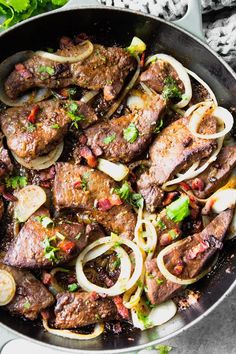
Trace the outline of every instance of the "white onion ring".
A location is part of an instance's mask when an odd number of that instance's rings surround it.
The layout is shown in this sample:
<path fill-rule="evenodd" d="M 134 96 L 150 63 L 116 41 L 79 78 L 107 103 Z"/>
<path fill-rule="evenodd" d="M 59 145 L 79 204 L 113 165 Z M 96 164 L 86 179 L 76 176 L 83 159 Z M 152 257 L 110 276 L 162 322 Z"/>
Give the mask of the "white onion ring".
<path fill-rule="evenodd" d="M 124 293 L 123 298 L 123 304 L 126 308 L 130 309 L 134 307 L 139 303 L 144 287 L 145 272 L 145 268 L 143 267 L 142 273 L 137 283 L 130 289 Z"/>
<path fill-rule="evenodd" d="M 147 258 L 151 259 L 156 247 L 157 241 L 157 235 L 156 230 L 154 226 L 150 221 L 146 219 L 142 219 L 138 218 L 138 220 L 136 224 L 134 235 L 134 239 L 137 245 L 144 251 L 148 253 Z M 146 231 L 147 235 L 147 241 L 145 242 L 141 234 L 140 229 L 144 225 L 146 225 L 147 229 Z"/>
<path fill-rule="evenodd" d="M 92 54 L 93 50 L 93 44 L 89 41 L 87 40 L 78 45 L 80 46 L 87 45 L 89 45 L 88 46 L 87 50 L 86 50 L 79 55 L 75 56 L 64 56 L 58 55 L 51 53 L 43 51 L 36 51 L 35 54 L 36 55 L 46 59 L 61 63 L 74 63 L 82 61 L 89 57 Z"/>
<path fill-rule="evenodd" d="M 110 296 L 114 296 L 119 295 L 130 289 L 138 280 L 142 272 L 143 264 L 143 259 L 142 254 L 136 244 L 129 240 L 123 239 L 118 236 L 112 236 L 108 237 L 104 237 L 94 242 L 90 245 L 85 248 L 78 257 L 76 263 L 76 270 L 77 280 L 79 284 L 84 290 L 89 291 L 95 291 L 98 293 L 106 294 Z M 102 250 L 106 250 L 113 248 L 120 256 L 121 263 L 120 267 L 121 269 L 119 277 L 115 285 L 109 288 L 103 288 L 91 283 L 86 277 L 83 271 L 83 265 L 89 260 L 96 258 L 98 254 L 101 255 L 101 248 L 97 252 L 97 247 L 105 244 L 107 246 Z M 131 262 L 127 253 L 122 247 L 114 246 L 117 242 L 121 245 L 124 244 L 132 249 L 135 257 L 135 267 L 132 275 L 130 277 L 131 271 Z M 95 248 L 95 254 L 92 250 Z"/>
<path fill-rule="evenodd" d="M 76 333 L 72 331 L 68 330 L 62 330 L 54 329 L 49 327 L 47 322 L 44 318 L 42 322 L 45 329 L 45 330 L 54 335 L 56 335 L 62 337 L 71 339 L 84 340 L 90 340 L 95 338 L 102 334 L 104 331 L 104 324 L 96 324 L 96 325 L 93 332 L 90 334 L 82 334 Z"/>
<path fill-rule="evenodd" d="M 188 74 L 185 68 L 181 63 L 171 56 L 166 54 L 161 53 L 152 56 L 148 58 L 145 64 L 146 65 L 147 65 L 154 60 L 152 59 L 161 60 L 170 64 L 175 70 L 179 78 L 182 82 L 184 86 L 185 91 L 184 94 L 185 97 L 175 105 L 176 107 L 181 108 L 187 106 L 190 101 L 192 97 L 192 88 L 190 79 Z"/>

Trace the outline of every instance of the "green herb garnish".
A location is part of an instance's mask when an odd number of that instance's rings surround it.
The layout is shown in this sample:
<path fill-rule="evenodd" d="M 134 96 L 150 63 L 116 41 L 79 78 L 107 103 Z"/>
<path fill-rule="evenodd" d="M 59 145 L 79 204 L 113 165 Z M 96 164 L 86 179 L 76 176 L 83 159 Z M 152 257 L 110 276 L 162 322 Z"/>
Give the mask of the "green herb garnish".
<path fill-rule="evenodd" d="M 173 229 L 171 230 L 167 233 L 171 236 L 172 240 L 176 240 L 174 239 L 178 238 L 179 234 L 174 230 Z"/>
<path fill-rule="evenodd" d="M 157 219 L 155 223 L 155 226 L 161 229 L 162 230 L 166 229 L 166 225 L 165 224 L 161 219 Z"/>
<path fill-rule="evenodd" d="M 70 284 L 68 286 L 68 291 L 71 292 L 76 292 L 74 291 L 78 290 L 79 287 L 78 284 L 74 283 Z"/>
<path fill-rule="evenodd" d="M 130 124 L 127 128 L 123 129 L 123 135 L 125 140 L 131 143 L 134 143 L 138 137 L 139 136 L 139 132 L 135 124 L 134 123 L 130 123 Z"/>
<path fill-rule="evenodd" d="M 59 129 L 62 127 L 60 125 L 56 123 L 56 124 L 51 125 L 50 128 L 55 129 Z"/>
<path fill-rule="evenodd" d="M 87 176 L 85 173 L 82 177 L 81 182 L 81 186 L 83 191 L 86 191 L 88 188 L 88 183 Z"/>
<path fill-rule="evenodd" d="M 26 309 L 30 309 L 31 305 L 31 303 L 27 300 L 23 305 L 24 308 Z"/>
<path fill-rule="evenodd" d="M 104 144 L 109 144 L 115 140 L 116 136 L 115 132 L 114 134 L 111 135 L 106 137 L 106 138 L 103 139 Z"/>
<path fill-rule="evenodd" d="M 137 316 L 139 320 L 143 323 L 145 329 L 150 328 L 148 327 L 152 327 L 152 323 L 149 318 L 149 316 L 139 311 L 137 311 Z"/>
<path fill-rule="evenodd" d="M 132 205 L 134 207 L 139 208 L 143 206 L 143 199 L 141 195 L 141 194 L 136 193 L 132 192 L 132 191 L 128 182 L 126 181 L 125 181 L 120 188 L 114 188 L 114 192 L 119 195 L 120 198 L 125 201 Z"/>
<path fill-rule="evenodd" d="M 78 233 L 75 237 L 76 240 L 79 240 L 81 236 L 81 233 Z"/>
<path fill-rule="evenodd" d="M 114 269 L 119 268 L 121 263 L 120 258 L 117 258 L 113 264 L 114 268 Z"/>
<path fill-rule="evenodd" d="M 178 86 L 176 81 L 173 77 L 169 76 L 164 80 L 164 87 L 162 92 L 162 96 L 166 99 L 179 98 L 179 99 L 182 98 L 182 94 Z"/>
<path fill-rule="evenodd" d="M 157 124 L 154 130 L 154 133 L 159 133 L 163 125 L 163 119 L 161 119 Z"/>
<path fill-rule="evenodd" d="M 58 250 L 59 252 L 59 248 L 57 248 L 51 245 L 51 242 L 55 240 L 56 238 L 57 237 L 53 237 L 49 239 L 48 236 L 47 236 L 42 243 L 42 244 L 44 248 L 44 254 L 45 258 L 50 260 L 53 261 L 58 262 L 58 259 L 55 254 Z"/>
<path fill-rule="evenodd" d="M 163 345 L 159 345 L 154 348 L 158 350 L 159 350 L 159 354 L 168 354 L 172 349 L 172 347 L 171 346 Z"/>
<path fill-rule="evenodd" d="M 166 213 L 169 219 L 173 220 L 175 222 L 179 222 L 181 221 L 190 214 L 189 205 L 189 197 L 185 195 L 179 198 L 166 207 Z"/>
<path fill-rule="evenodd" d="M 27 179 L 27 177 L 21 176 L 16 176 L 12 177 L 6 177 L 5 180 L 6 187 L 9 188 L 15 189 L 22 188 L 26 186 L 28 182 Z"/>
<path fill-rule="evenodd" d="M 40 66 L 38 70 L 40 74 L 41 73 L 46 73 L 50 75 L 51 76 L 53 76 L 55 72 L 54 68 L 53 68 L 49 66 Z"/>
<path fill-rule="evenodd" d="M 162 285 L 164 282 L 164 280 L 159 278 L 157 278 L 156 281 L 158 285 Z"/>
<path fill-rule="evenodd" d="M 28 123 L 26 127 L 27 131 L 31 133 L 37 129 L 37 126 L 35 124 L 29 123 Z"/>
<path fill-rule="evenodd" d="M 79 128 L 78 122 L 79 122 L 86 119 L 86 117 L 82 114 L 78 114 L 78 109 L 79 107 L 77 103 L 75 102 L 73 102 L 68 105 L 67 106 L 68 110 L 67 113 L 70 118 L 71 118 L 72 122 L 71 126 L 75 126 L 76 129 L 80 129 Z"/>
<path fill-rule="evenodd" d="M 36 216 L 34 219 L 40 223 L 41 223 L 43 227 L 48 228 L 53 226 L 54 224 L 53 220 L 46 215 L 39 215 L 41 216 Z"/>

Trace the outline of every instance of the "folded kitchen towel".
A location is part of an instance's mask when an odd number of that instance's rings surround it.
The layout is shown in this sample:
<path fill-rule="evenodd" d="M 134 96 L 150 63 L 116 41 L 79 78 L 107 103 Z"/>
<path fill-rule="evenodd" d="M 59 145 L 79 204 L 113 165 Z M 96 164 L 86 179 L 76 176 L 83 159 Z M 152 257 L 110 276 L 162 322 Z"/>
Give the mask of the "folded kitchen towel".
<path fill-rule="evenodd" d="M 236 70 L 236 0 L 202 0 L 203 20 L 203 28 L 207 43 L 227 61 L 231 65 L 234 70 Z M 151 14 L 171 21 L 181 17 L 186 13 L 188 0 L 100 0 L 101 4 L 126 8 Z"/>

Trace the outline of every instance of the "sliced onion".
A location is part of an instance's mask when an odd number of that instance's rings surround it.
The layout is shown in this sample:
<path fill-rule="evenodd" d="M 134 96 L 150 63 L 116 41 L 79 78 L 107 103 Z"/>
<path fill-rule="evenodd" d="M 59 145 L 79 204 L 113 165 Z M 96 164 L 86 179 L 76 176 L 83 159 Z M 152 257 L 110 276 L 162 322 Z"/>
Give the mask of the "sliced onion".
<path fill-rule="evenodd" d="M 81 97 L 80 101 L 84 103 L 88 103 L 91 100 L 97 95 L 99 91 L 95 90 L 92 90 L 87 92 L 84 94 L 85 95 Z"/>
<path fill-rule="evenodd" d="M 178 246 L 182 244 L 185 240 L 180 240 L 166 247 L 162 250 L 160 252 L 157 257 L 157 265 L 160 271 L 165 278 L 169 281 L 182 285 L 188 285 L 192 284 L 196 282 L 202 278 L 207 274 L 208 274 L 212 267 L 214 264 L 215 266 L 215 260 L 212 266 L 208 268 L 196 277 L 189 279 L 181 279 L 169 272 L 164 263 L 164 257 L 174 249 Z"/>
<path fill-rule="evenodd" d="M 190 79 L 188 74 L 186 70 L 182 64 L 174 58 L 173 57 L 166 54 L 159 53 L 148 58 L 145 64 L 146 65 L 147 65 L 155 60 L 161 60 L 170 64 L 175 70 L 179 78 L 182 82 L 184 86 L 185 91 L 183 95 L 185 97 L 182 100 L 175 105 L 176 107 L 181 108 L 187 106 L 190 101 L 192 97 L 192 88 Z"/>
<path fill-rule="evenodd" d="M 233 126 L 234 122 L 234 120 L 232 114 L 226 109 L 222 107 L 218 107 L 214 108 L 211 103 L 207 102 L 193 111 L 190 117 L 189 125 L 189 129 L 192 134 L 196 137 L 204 139 L 215 139 L 223 137 L 228 133 L 229 133 Z M 210 110 L 210 114 L 216 118 L 222 124 L 223 121 L 225 128 L 219 132 L 212 134 L 201 134 L 197 132 L 197 131 L 202 120 L 207 113 Z M 186 111 L 186 116 L 188 116 L 189 110 Z"/>
<path fill-rule="evenodd" d="M 29 185 L 25 187 L 16 192 L 15 195 L 17 197 L 17 201 L 15 202 L 14 209 L 14 218 L 18 220 L 20 222 L 24 222 L 36 211 L 45 203 L 47 198 L 46 195 L 45 191 L 40 187 L 36 185 Z"/>
<path fill-rule="evenodd" d="M 104 324 L 96 324 L 94 330 L 91 334 L 82 334 L 76 333 L 72 331 L 68 330 L 62 330 L 54 329 L 49 327 L 47 322 L 44 318 L 43 320 L 43 325 L 46 330 L 50 333 L 58 336 L 71 339 L 84 340 L 90 340 L 95 338 L 102 334 L 104 331 Z"/>
<path fill-rule="evenodd" d="M 236 238 L 236 209 L 235 209 L 232 221 L 230 225 L 227 233 L 226 240 L 229 240 L 234 238 L 235 236 Z"/>
<path fill-rule="evenodd" d="M 105 116 L 106 119 L 110 118 L 113 114 L 119 107 L 121 103 L 135 84 L 138 79 L 140 72 L 141 68 L 140 67 L 140 61 L 139 57 L 136 57 L 137 63 L 137 68 L 132 78 L 128 84 L 123 91 L 119 99 L 115 102 L 114 103 L 108 111 Z"/>
<path fill-rule="evenodd" d="M 82 53 L 76 56 L 64 56 L 58 55 L 51 53 L 43 51 L 36 51 L 35 54 L 36 55 L 46 59 L 61 63 L 74 63 L 82 61 L 89 57 L 92 54 L 93 50 L 93 44 L 89 41 L 87 40 L 77 45 L 82 47 L 86 45 L 88 47 Z"/>
<path fill-rule="evenodd" d="M 135 237 L 134 239 L 136 243 L 139 247 L 140 248 L 147 253 L 148 253 L 147 258 L 151 259 L 156 247 L 157 241 L 157 235 L 156 230 L 152 223 L 149 220 L 145 219 L 139 219 L 139 217 L 135 228 Z M 144 240 L 143 229 L 143 225 L 147 226 L 146 227 L 145 235 L 146 237 L 146 241 Z"/>
<path fill-rule="evenodd" d="M 205 208 L 207 209 L 209 204 L 209 207 L 210 205 L 212 211 L 218 214 L 227 209 L 234 207 L 234 206 L 236 202 L 236 189 L 233 189 L 229 188 L 227 189 L 222 189 L 218 190 L 212 195 L 208 198 Z"/>
<path fill-rule="evenodd" d="M 134 36 L 129 47 L 127 49 L 132 55 L 136 55 L 141 54 L 146 50 L 146 44 L 139 38 L 135 36 Z"/>
<path fill-rule="evenodd" d="M 132 111 L 134 111 L 136 109 L 143 109 L 145 105 L 145 103 L 143 99 L 138 95 L 132 95 L 128 97 L 127 102 L 127 107 Z"/>
<path fill-rule="evenodd" d="M 149 316 L 150 321 L 153 325 L 154 326 L 159 326 L 167 322 L 172 318 L 174 317 L 177 311 L 177 307 L 175 303 L 171 300 L 169 300 L 165 302 L 154 307 L 150 312 L 148 318 Z"/>
<path fill-rule="evenodd" d="M 8 271 L 0 269 L 0 306 L 4 306 L 11 302 L 15 294 L 16 290 L 16 286 L 15 281 L 11 274 Z"/>
<path fill-rule="evenodd" d="M 216 106 L 218 105 L 218 103 L 216 97 L 214 93 L 207 83 L 198 76 L 197 74 L 190 70 L 186 68 L 185 68 L 188 74 L 191 76 L 197 81 L 207 90 L 210 95 L 210 97 Z"/>
<path fill-rule="evenodd" d="M 142 273 L 143 265 L 143 258 L 141 252 L 135 243 L 129 240 L 125 239 L 113 234 L 113 235 L 109 237 L 105 237 L 97 240 L 83 250 L 77 259 L 76 266 L 76 270 L 77 280 L 79 284 L 84 290 L 89 291 L 95 291 L 101 294 L 106 294 L 110 296 L 120 295 L 134 286 L 140 277 Z M 91 260 L 97 257 L 97 247 L 105 244 L 105 246 L 109 244 L 120 257 L 121 264 L 120 267 L 120 274 L 116 284 L 109 288 L 104 288 L 96 285 L 90 282 L 86 277 L 84 273 L 83 268 L 84 264 L 89 260 Z M 129 257 L 126 251 L 121 247 L 116 246 L 117 242 L 120 245 L 125 245 L 132 249 L 134 255 L 135 261 L 135 266 L 133 272 L 131 276 L 131 262 Z M 98 255 L 101 255 L 100 250 Z M 104 249 L 107 251 L 108 247 Z"/>
<path fill-rule="evenodd" d="M 38 170 L 46 169 L 53 165 L 59 158 L 61 155 L 64 147 L 64 143 L 62 142 L 53 150 L 48 154 L 43 156 L 41 156 L 29 161 L 25 161 L 25 159 L 18 157 L 13 151 L 12 154 L 13 156 L 18 163 L 23 166 L 29 169 Z"/>
<path fill-rule="evenodd" d="M 143 88 L 144 92 L 148 94 L 148 95 L 152 97 L 153 95 L 157 95 L 157 94 L 152 88 L 148 87 L 145 83 L 141 82 L 140 81 L 140 86 Z"/>
<path fill-rule="evenodd" d="M 120 181 L 124 179 L 129 173 L 129 169 L 126 165 L 119 163 L 115 163 L 105 159 L 99 158 L 98 160 L 98 164 L 97 169 L 103 172 L 111 177 L 116 181 Z"/>

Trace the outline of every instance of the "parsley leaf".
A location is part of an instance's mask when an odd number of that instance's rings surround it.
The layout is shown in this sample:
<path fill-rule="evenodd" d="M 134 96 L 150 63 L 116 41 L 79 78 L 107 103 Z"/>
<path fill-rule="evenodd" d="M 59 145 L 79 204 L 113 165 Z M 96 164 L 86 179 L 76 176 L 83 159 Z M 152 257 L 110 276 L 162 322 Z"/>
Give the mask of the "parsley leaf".
<path fill-rule="evenodd" d="M 158 351 L 159 349 L 159 354 L 168 354 L 172 349 L 172 347 L 171 346 L 163 345 L 159 345 L 155 347 Z"/>
<path fill-rule="evenodd" d="M 41 216 L 36 216 L 34 219 L 42 224 L 43 227 L 47 228 L 53 226 L 54 224 L 53 220 L 51 219 L 46 215 L 39 215 Z"/>
<path fill-rule="evenodd" d="M 166 207 L 166 213 L 169 219 L 173 220 L 175 222 L 179 222 L 181 221 L 190 214 L 189 205 L 189 197 L 185 195 L 183 196 L 182 196 L 170 204 Z"/>
<path fill-rule="evenodd" d="M 143 199 L 141 195 L 141 194 L 136 193 L 132 192 L 132 191 L 128 182 L 126 181 L 125 181 L 120 188 L 115 188 L 114 191 L 117 195 L 118 194 L 121 199 L 127 202 L 133 206 L 134 207 L 139 208 L 143 206 Z"/>
<path fill-rule="evenodd" d="M 162 92 L 162 96 L 166 99 L 177 98 L 182 98 L 182 94 L 178 86 L 176 81 L 173 77 L 169 76 L 164 80 L 164 84 L 165 84 Z"/>
<path fill-rule="evenodd" d="M 31 133 L 37 129 L 36 125 L 31 123 L 28 123 L 26 127 L 27 131 Z"/>
<path fill-rule="evenodd" d="M 78 290 L 79 287 L 78 284 L 74 283 L 70 284 L 68 286 L 68 291 L 71 292 L 76 292 L 74 291 Z"/>
<path fill-rule="evenodd" d="M 163 119 L 161 119 L 160 122 L 159 121 L 154 130 L 154 133 L 159 133 L 163 125 Z"/>
<path fill-rule="evenodd" d="M 76 102 L 73 102 L 68 105 L 67 106 L 68 110 L 67 113 L 70 118 L 71 118 L 72 122 L 71 126 L 75 126 L 76 129 L 80 128 L 79 127 L 78 122 L 82 121 L 80 120 L 85 120 L 86 118 L 83 114 L 79 114 L 78 111 L 79 106 L 78 105 Z"/>
<path fill-rule="evenodd" d="M 62 127 L 60 125 L 56 123 L 56 124 L 51 125 L 50 128 L 55 129 L 59 129 Z"/>
<path fill-rule="evenodd" d="M 31 303 L 27 300 L 23 305 L 24 308 L 26 309 L 30 309 L 31 305 Z"/>
<path fill-rule="evenodd" d="M 47 236 L 42 243 L 42 244 L 44 248 L 44 254 L 45 258 L 50 260 L 53 261 L 57 262 L 58 260 L 58 259 L 55 254 L 59 249 L 60 248 L 53 247 L 51 244 L 51 242 L 55 240 L 55 237 L 53 237 L 49 239 L 48 236 Z"/>
<path fill-rule="evenodd" d="M 104 144 L 108 144 L 114 141 L 116 137 L 116 134 L 115 133 L 111 135 L 106 137 L 106 138 L 103 139 Z"/>
<path fill-rule="evenodd" d="M 53 68 L 49 66 L 40 66 L 38 70 L 39 73 L 46 73 L 50 75 L 50 76 L 54 75 L 55 71 L 54 68 Z"/>
<path fill-rule="evenodd" d="M 150 328 L 148 327 L 152 327 L 152 324 L 149 318 L 149 316 L 139 311 L 137 311 L 137 316 L 139 320 L 143 323 L 145 329 Z"/>
<path fill-rule="evenodd" d="M 138 137 L 139 136 L 139 132 L 135 124 L 134 123 L 130 123 L 130 124 L 127 128 L 123 129 L 123 135 L 125 140 L 131 143 L 134 143 Z"/>
<path fill-rule="evenodd" d="M 18 188 L 22 188 L 26 186 L 28 182 L 27 179 L 27 177 L 21 176 L 15 176 L 13 177 L 9 177 L 5 178 L 5 183 L 7 188 L 18 189 Z"/>

